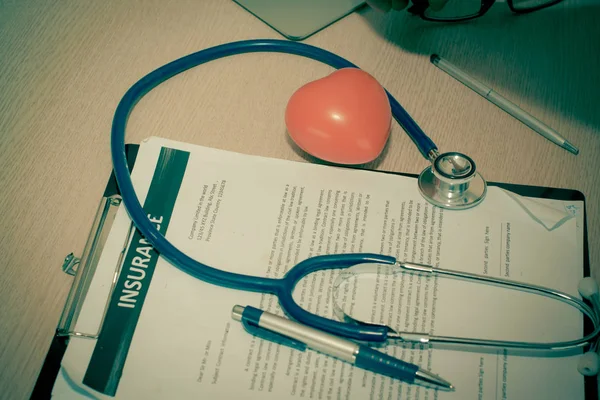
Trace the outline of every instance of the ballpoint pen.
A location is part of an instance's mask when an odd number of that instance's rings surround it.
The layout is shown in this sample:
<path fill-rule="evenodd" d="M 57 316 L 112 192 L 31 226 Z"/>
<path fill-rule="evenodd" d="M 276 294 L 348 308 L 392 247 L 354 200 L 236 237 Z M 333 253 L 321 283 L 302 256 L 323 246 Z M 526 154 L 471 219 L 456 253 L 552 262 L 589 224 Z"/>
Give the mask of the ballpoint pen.
<path fill-rule="evenodd" d="M 453 391 L 455 387 L 440 377 L 413 364 L 408 363 L 375 350 L 367 346 L 350 341 L 298 323 L 283 317 L 249 306 L 235 305 L 232 311 L 232 319 L 241 322 L 246 330 L 253 335 L 303 351 L 308 347 L 312 349 L 355 365 L 360 368 L 401 380 L 410 383 L 418 384 L 440 390 Z"/>
<path fill-rule="evenodd" d="M 576 155 L 579 153 L 579 149 L 554 130 L 499 94 L 495 91 L 467 74 L 446 60 L 435 54 L 430 57 L 430 62 L 445 72 L 486 99 L 517 119 L 541 135 L 559 146 Z"/>

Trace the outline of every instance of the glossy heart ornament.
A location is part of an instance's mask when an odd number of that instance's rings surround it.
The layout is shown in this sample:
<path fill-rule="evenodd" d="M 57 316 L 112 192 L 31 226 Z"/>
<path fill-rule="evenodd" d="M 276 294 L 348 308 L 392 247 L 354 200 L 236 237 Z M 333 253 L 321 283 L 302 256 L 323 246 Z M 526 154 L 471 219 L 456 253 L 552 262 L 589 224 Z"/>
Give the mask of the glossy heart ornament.
<path fill-rule="evenodd" d="M 320 159 L 339 164 L 355 165 L 372 161 L 380 155 L 389 136 L 392 117 L 390 105 L 384 88 L 370 75 L 362 70 L 354 68 L 343 68 L 325 77 L 302 86 L 291 97 L 286 107 L 285 120 L 288 132 L 292 139 L 301 149 Z"/>

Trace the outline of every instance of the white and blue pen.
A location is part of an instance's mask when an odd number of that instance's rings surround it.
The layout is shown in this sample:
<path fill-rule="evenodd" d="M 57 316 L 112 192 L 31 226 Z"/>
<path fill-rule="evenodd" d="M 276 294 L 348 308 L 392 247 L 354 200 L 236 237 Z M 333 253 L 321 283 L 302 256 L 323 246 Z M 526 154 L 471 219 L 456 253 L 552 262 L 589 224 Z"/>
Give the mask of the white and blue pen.
<path fill-rule="evenodd" d="M 515 104 L 502 96 L 494 90 L 469 75 L 448 61 L 435 54 L 431 54 L 430 61 L 437 67 L 500 108 L 538 133 L 555 144 L 576 155 L 579 153 L 579 149 L 562 136 L 556 131 L 528 113 Z"/>
<path fill-rule="evenodd" d="M 235 305 L 232 311 L 232 319 L 240 321 L 248 332 L 258 337 L 295 348 L 302 351 L 309 348 L 350 363 L 360 368 L 401 380 L 410 383 L 414 383 L 441 390 L 453 391 L 454 387 L 450 383 L 438 376 L 420 368 L 416 365 L 394 358 L 371 348 L 324 332 L 250 306 Z"/>

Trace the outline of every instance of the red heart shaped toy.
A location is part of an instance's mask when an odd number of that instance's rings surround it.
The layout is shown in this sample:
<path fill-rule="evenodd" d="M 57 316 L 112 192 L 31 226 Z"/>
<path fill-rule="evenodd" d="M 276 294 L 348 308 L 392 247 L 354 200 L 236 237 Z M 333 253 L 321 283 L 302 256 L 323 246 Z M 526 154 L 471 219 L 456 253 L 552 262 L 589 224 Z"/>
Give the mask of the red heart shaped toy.
<path fill-rule="evenodd" d="M 303 150 L 316 157 L 333 163 L 353 165 L 366 163 L 374 160 L 380 155 L 389 136 L 392 116 L 389 101 L 383 87 L 369 74 L 357 68 L 342 68 L 325 77 L 302 86 L 291 97 L 286 107 L 285 120 L 288 132 L 294 142 Z"/>

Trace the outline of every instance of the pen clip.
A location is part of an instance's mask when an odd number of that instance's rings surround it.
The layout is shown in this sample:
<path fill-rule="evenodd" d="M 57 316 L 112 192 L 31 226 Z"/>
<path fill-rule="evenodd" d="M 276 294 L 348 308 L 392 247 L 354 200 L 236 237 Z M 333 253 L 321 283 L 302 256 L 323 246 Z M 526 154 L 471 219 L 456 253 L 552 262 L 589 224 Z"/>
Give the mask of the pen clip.
<path fill-rule="evenodd" d="M 306 350 L 306 344 L 281 334 L 260 327 L 256 325 L 247 319 L 246 318 L 242 318 L 241 322 L 247 332 L 253 335 L 266 340 L 279 344 L 288 346 L 297 350 L 304 351 Z"/>

